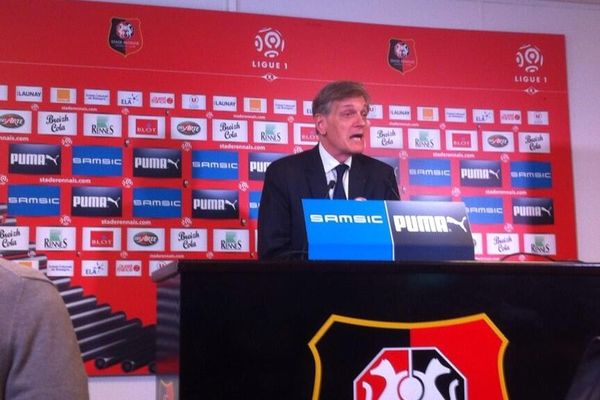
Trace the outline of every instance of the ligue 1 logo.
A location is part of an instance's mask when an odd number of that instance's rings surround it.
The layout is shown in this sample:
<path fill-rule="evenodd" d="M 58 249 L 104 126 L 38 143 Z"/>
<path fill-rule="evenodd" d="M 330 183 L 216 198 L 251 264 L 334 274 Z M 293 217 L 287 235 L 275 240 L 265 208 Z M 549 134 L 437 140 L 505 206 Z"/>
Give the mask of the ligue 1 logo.
<path fill-rule="evenodd" d="M 275 58 L 281 54 L 285 48 L 285 41 L 281 33 L 277 30 L 269 27 L 261 28 L 257 34 L 256 33 L 254 44 L 257 51 L 263 55 L 268 58 Z"/>
<path fill-rule="evenodd" d="M 530 44 L 527 44 L 520 47 L 516 54 L 516 62 L 518 66 L 524 70 L 529 73 L 535 73 L 539 71 L 542 66 L 544 62 L 544 58 L 539 48 Z"/>

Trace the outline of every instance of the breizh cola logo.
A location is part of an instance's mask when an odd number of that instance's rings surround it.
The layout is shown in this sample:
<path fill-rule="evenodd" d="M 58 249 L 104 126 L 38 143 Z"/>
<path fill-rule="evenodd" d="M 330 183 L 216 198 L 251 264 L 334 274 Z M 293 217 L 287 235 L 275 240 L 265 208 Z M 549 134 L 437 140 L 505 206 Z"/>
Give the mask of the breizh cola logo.
<path fill-rule="evenodd" d="M 77 131 L 77 114 L 75 113 L 38 112 L 38 133 L 52 135 L 76 135 Z"/>
<path fill-rule="evenodd" d="M 213 119 L 212 123 L 213 135 L 212 139 L 216 141 L 237 142 L 247 142 L 248 136 L 248 125 L 247 121 L 239 120 L 229 120 Z"/>

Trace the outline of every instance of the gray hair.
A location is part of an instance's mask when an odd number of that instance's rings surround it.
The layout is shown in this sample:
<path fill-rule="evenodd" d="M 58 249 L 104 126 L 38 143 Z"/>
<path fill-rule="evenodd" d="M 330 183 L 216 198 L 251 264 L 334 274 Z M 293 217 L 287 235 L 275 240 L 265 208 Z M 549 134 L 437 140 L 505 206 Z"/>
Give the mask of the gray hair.
<path fill-rule="evenodd" d="M 362 84 L 354 81 L 335 81 L 328 84 L 321 89 L 312 102 L 312 111 L 313 115 L 319 114 L 328 115 L 331 109 L 331 104 L 335 101 L 356 97 L 363 97 L 368 104 L 370 101 L 370 96 Z"/>

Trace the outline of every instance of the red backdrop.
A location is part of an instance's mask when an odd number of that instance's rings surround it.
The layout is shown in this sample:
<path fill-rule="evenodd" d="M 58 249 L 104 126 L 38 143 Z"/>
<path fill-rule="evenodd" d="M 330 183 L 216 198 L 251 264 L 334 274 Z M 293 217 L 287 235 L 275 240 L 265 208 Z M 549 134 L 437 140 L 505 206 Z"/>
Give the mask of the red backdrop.
<path fill-rule="evenodd" d="M 477 244 L 476 256 L 479 260 L 496 259 L 515 253 L 564 259 L 577 259 L 564 38 L 556 35 L 417 28 L 170 8 L 88 2 L 5 0 L 0 25 L 3 51 L 0 55 L 0 155 L 0 204 L 4 204 L 2 233 L 22 237 L 3 243 L 2 252 L 25 251 L 23 240 L 32 243 L 26 258 L 42 269 L 50 261 L 55 275 L 72 275 L 72 281 L 105 302 L 150 325 L 155 321 L 154 287 L 150 278 L 151 262 L 163 263 L 178 258 L 255 258 L 256 205 L 263 181 L 253 175 L 266 165 L 252 162 L 260 153 L 292 153 L 310 148 L 314 139 L 306 125 L 313 121 L 306 106 L 323 83 L 341 78 L 363 81 L 372 95 L 371 135 L 366 152 L 396 166 L 403 200 L 429 198 L 466 202 Z M 82 161 L 73 153 L 89 146 L 119 149 L 121 175 L 75 174 Z M 120 201 L 118 216 L 97 216 L 91 211 L 76 211 L 74 188 L 119 189 Z M 18 162 L 19 144 L 58 145 L 60 172 L 43 172 L 48 167 Z M 136 170 L 136 149 L 176 150 L 179 158 L 175 175 L 159 175 L 159 166 Z M 32 194 L 31 187 L 60 190 L 58 209 L 38 216 L 18 201 L 23 192 Z M 193 191 L 218 189 L 239 197 L 221 213 L 197 209 L 203 194 L 218 202 L 220 193 L 197 194 Z M 163 189 L 172 189 L 166 216 L 142 205 L 139 188 L 166 195 Z M 73 243 L 69 250 L 51 249 L 42 243 L 52 231 Z M 172 229 L 187 229 L 196 252 L 172 243 L 176 234 Z M 103 121 L 96 114 L 110 115 L 107 122 L 122 134 L 94 134 Z M 44 112 L 59 120 L 68 112 L 65 131 L 53 132 Z M 132 228 L 156 234 L 146 252 Z M 219 151 L 211 160 L 197 158 L 207 150 Z M 88 365 L 89 373 L 119 373 L 115 368 L 100 372 Z M 215 120 L 224 120 L 230 127 L 223 131 Z M 214 180 L 229 169 L 234 176 Z M 393 56 L 395 43 L 404 54 Z M 233 160 L 220 158 L 220 153 L 233 155 Z M 108 244 L 93 241 L 99 234 Z"/>

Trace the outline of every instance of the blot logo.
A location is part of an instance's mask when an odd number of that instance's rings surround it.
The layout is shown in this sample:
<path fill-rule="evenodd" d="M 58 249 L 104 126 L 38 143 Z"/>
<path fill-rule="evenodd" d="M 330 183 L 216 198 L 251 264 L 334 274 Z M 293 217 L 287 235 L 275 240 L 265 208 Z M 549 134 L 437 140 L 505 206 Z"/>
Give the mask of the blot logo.
<path fill-rule="evenodd" d="M 158 135 L 158 121 L 151 119 L 143 119 L 141 118 L 136 120 L 135 131 L 136 134 L 145 135 Z"/>
<path fill-rule="evenodd" d="M 437 348 L 388 348 L 383 350 L 371 361 L 367 367 L 356 379 L 354 390 L 357 400 L 385 399 L 396 400 L 436 399 L 453 400 L 466 399 L 466 380 L 462 375 Z"/>
<path fill-rule="evenodd" d="M 96 231 L 90 231 L 90 246 L 95 247 L 105 248 L 109 248 L 114 246 L 114 233 L 111 231 L 100 230 Z"/>

